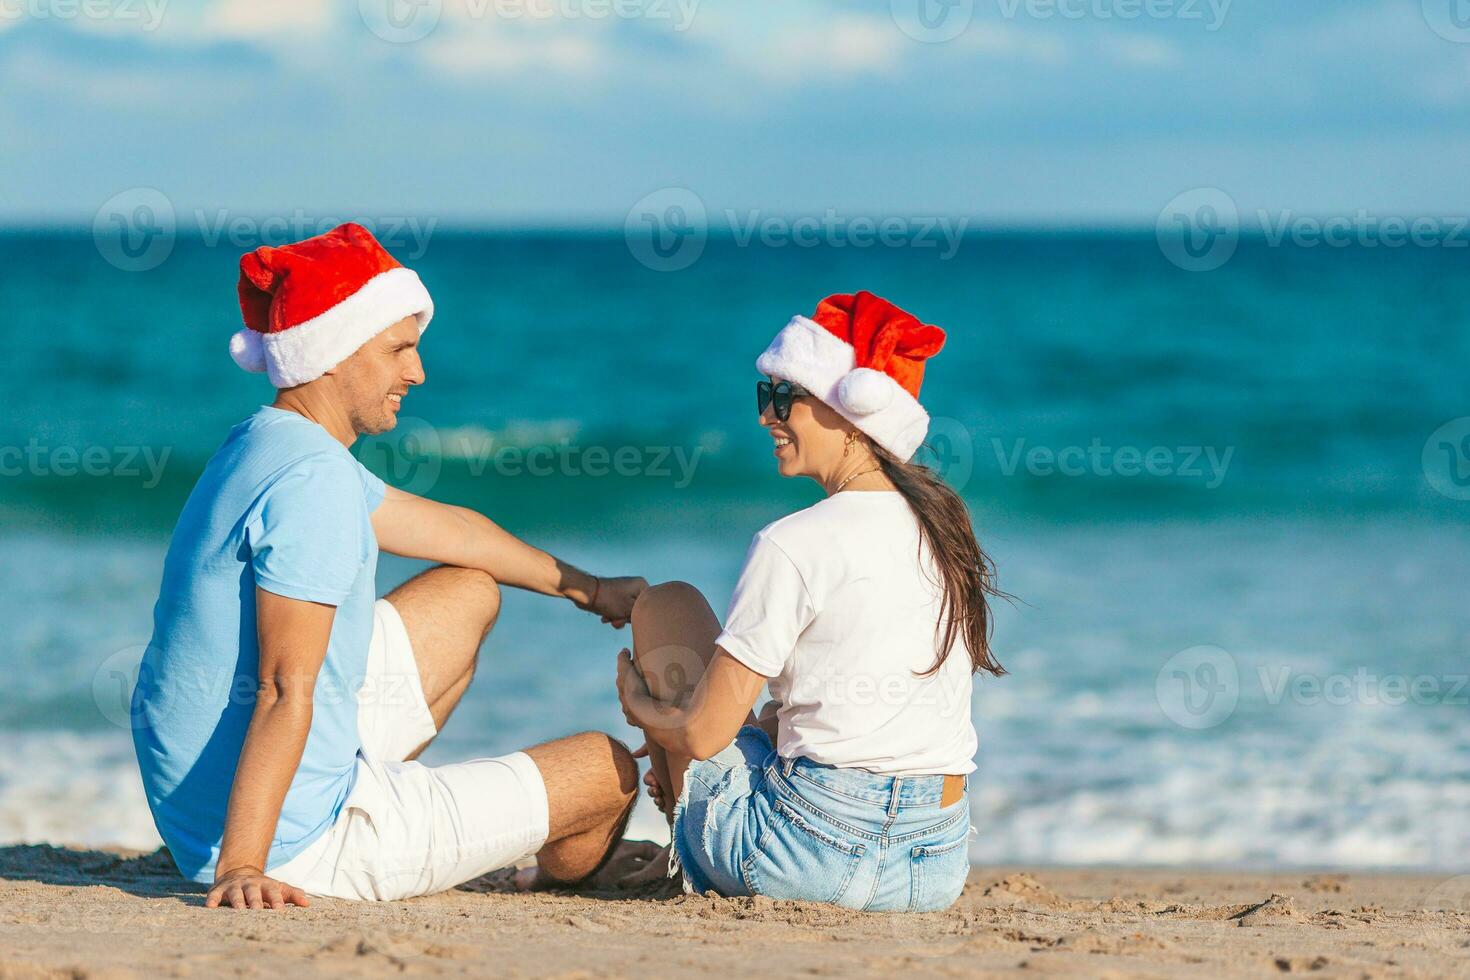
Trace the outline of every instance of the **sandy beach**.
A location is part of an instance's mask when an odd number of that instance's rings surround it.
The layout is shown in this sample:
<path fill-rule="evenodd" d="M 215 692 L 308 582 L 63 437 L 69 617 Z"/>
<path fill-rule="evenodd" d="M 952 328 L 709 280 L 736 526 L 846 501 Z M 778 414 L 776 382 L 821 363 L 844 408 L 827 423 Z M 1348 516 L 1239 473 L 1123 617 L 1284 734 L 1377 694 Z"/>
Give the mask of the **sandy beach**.
<path fill-rule="evenodd" d="M 809 904 L 709 897 L 631 898 L 622 895 L 506 894 L 484 881 L 432 897 L 399 903 L 363 904 L 317 900 L 307 909 L 247 914 L 205 910 L 200 890 L 179 881 L 164 855 L 30 846 L 0 848 L 0 978 L 200 976 L 222 972 L 250 976 L 480 975 L 581 977 L 698 974 L 724 977 L 1038 974 L 1171 977 L 1310 973 L 1326 977 L 1438 977 L 1470 975 L 1470 915 L 1465 911 L 1467 879 L 1365 874 L 1264 874 L 1112 869 L 1074 870 L 974 869 L 962 899 L 947 912 L 915 916 L 869 915 Z"/>

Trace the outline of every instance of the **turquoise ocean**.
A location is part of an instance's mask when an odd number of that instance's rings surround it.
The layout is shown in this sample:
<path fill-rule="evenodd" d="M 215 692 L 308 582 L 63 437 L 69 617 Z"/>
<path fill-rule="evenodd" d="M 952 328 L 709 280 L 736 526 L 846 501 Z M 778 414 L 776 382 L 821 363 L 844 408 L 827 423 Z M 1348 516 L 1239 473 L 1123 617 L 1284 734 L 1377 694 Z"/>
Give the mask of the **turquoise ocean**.
<path fill-rule="evenodd" d="M 1221 269 L 1190 273 L 1170 264 L 1151 233 L 971 233 L 954 249 L 747 246 L 715 236 L 691 267 L 670 273 L 641 265 L 619 233 L 437 231 L 409 261 L 436 295 L 437 315 L 422 344 L 428 382 L 407 396 L 399 429 L 357 445 L 362 460 L 399 487 L 479 509 L 518 534 L 596 572 L 693 581 L 723 610 L 750 537 L 767 522 L 818 499 L 815 484 L 781 480 L 754 412 L 754 358 L 779 327 L 827 293 L 869 288 L 948 330 L 950 342 L 929 368 L 924 399 L 935 419 L 926 455 L 969 500 L 979 534 L 1015 604 L 999 606 L 994 645 L 1010 676 L 978 681 L 973 713 L 981 738 L 972 792 L 976 862 L 1470 868 L 1470 264 L 1449 248 L 1305 248 L 1248 238 Z M 125 695 L 144 644 L 172 523 L 202 467 L 229 428 L 273 395 L 265 379 L 236 370 L 225 347 L 239 320 L 234 292 L 238 247 L 184 236 L 157 266 L 136 272 L 108 262 L 89 232 L 0 232 L 7 401 L 0 427 L 0 840 L 156 846 L 132 758 Z M 614 657 L 627 638 L 550 599 L 510 594 L 469 696 L 425 761 L 501 753 L 575 730 L 599 727 L 631 740 L 613 693 Z M 378 574 L 384 592 L 416 571 L 414 564 L 385 557 Z M 657 821 L 645 807 L 635 829 L 656 837 Z"/>

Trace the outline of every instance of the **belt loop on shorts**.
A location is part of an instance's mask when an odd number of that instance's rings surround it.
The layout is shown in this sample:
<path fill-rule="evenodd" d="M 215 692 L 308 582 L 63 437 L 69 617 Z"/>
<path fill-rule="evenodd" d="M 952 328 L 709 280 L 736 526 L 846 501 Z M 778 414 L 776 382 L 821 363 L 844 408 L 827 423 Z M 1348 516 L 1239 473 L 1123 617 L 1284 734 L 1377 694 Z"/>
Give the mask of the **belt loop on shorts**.
<path fill-rule="evenodd" d="M 783 775 L 789 777 L 794 769 L 796 758 L 782 758 L 780 761 Z"/>
<path fill-rule="evenodd" d="M 888 815 L 890 819 L 896 816 L 898 812 L 903 781 L 903 777 L 894 777 L 891 785 Z"/>

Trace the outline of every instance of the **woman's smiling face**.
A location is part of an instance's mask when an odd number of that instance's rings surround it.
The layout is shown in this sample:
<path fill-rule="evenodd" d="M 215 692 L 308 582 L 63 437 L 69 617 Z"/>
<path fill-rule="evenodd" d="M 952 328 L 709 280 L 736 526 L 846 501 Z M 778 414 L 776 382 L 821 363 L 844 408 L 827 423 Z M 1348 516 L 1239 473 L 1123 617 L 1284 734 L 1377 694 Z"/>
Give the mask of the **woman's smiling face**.
<path fill-rule="evenodd" d="M 760 417 L 761 424 L 773 438 L 774 452 L 781 475 L 787 477 L 806 476 L 818 479 L 833 471 L 843 456 L 851 425 L 834 410 L 815 397 L 806 395 L 793 398 L 788 419 L 783 421 L 777 418 L 773 404 L 766 406 Z M 779 383 L 782 379 L 771 377 L 771 383 Z"/>

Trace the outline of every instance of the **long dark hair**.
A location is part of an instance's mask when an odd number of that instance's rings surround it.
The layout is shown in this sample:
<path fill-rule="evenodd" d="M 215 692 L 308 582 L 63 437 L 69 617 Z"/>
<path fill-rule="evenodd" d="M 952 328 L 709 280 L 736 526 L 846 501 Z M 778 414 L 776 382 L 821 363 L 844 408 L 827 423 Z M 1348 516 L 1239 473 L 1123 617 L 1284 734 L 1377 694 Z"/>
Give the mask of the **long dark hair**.
<path fill-rule="evenodd" d="M 996 588 L 994 565 L 978 544 L 967 507 L 961 497 L 934 472 L 923 464 L 903 461 L 879 446 L 869 443 L 882 471 L 908 503 L 919 524 L 922 546 L 926 543 L 942 576 L 944 596 L 936 636 L 943 630 L 938 642 L 936 662 L 923 676 L 935 675 L 947 660 L 957 637 L 962 638 L 969 652 L 973 671 L 1000 676 L 1006 673 L 989 648 L 992 624 L 989 608 L 990 597 L 1012 598 Z"/>

